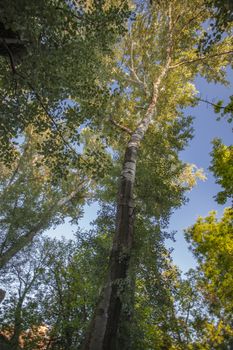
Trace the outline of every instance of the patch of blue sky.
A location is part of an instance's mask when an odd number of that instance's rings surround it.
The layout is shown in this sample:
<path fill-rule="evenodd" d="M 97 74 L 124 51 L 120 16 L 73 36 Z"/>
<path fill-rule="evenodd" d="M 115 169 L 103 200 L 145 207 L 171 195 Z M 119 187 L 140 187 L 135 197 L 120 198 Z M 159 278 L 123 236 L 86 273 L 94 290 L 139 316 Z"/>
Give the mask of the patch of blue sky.
<path fill-rule="evenodd" d="M 199 182 L 196 187 L 191 190 L 187 195 L 189 201 L 183 206 L 175 211 L 171 218 L 169 228 L 177 231 L 176 238 L 176 242 L 168 242 L 168 247 L 173 247 L 173 257 L 174 261 L 184 272 L 195 266 L 195 261 L 188 249 L 183 232 L 186 228 L 194 224 L 196 220 L 199 216 L 207 216 L 210 211 L 217 210 L 219 218 L 221 216 L 225 207 L 230 205 L 229 201 L 225 206 L 217 204 L 214 198 L 217 192 L 221 190 L 220 186 L 216 184 L 216 180 L 209 169 L 211 161 L 212 141 L 215 138 L 221 138 L 226 145 L 232 144 L 232 132 L 231 127 L 225 118 L 217 121 L 217 117 L 210 105 L 201 102 L 199 105 L 193 108 L 187 108 L 185 113 L 194 115 L 194 136 L 189 145 L 180 155 L 182 160 L 186 162 L 193 163 L 198 167 L 204 169 L 207 179 L 205 182 Z M 202 78 L 198 77 L 196 80 L 196 85 L 201 97 L 212 102 L 216 102 L 221 99 L 227 103 L 229 96 L 232 92 L 232 85 L 233 81 L 232 76 L 228 75 L 231 85 L 227 86 L 223 86 L 219 84 L 208 83 Z"/>

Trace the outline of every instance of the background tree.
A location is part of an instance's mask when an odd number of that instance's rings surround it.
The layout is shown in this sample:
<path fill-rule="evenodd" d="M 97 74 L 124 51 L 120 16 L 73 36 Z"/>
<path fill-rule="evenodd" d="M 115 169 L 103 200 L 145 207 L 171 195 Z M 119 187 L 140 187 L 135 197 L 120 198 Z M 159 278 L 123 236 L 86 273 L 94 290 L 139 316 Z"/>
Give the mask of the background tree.
<path fill-rule="evenodd" d="M 232 200 L 233 198 L 233 188 L 232 184 L 233 178 L 232 179 L 233 167 L 233 146 L 228 146 L 224 145 L 221 141 L 216 139 L 213 143 L 214 147 L 212 153 L 212 163 L 210 168 L 213 172 L 217 180 L 215 181 L 220 185 L 221 185 L 224 190 L 218 193 L 216 197 L 217 202 L 221 204 L 226 203 L 227 199 Z"/>
<path fill-rule="evenodd" d="M 232 298 L 230 285 L 232 284 L 232 244 L 233 222 L 233 213 L 231 208 L 226 208 L 224 214 L 219 221 L 216 217 L 216 212 L 211 212 L 207 218 L 199 218 L 195 224 L 186 231 L 186 237 L 191 245 L 192 251 L 197 258 L 198 266 L 198 271 L 200 275 L 197 280 L 206 302 L 212 314 L 214 314 L 219 320 L 220 324 L 225 325 L 226 333 L 232 334 Z"/>
<path fill-rule="evenodd" d="M 6 297 L 0 309 L 1 321 L 0 334 L 8 335 L 10 339 L 7 343 L 11 345 L 15 327 L 15 314 L 19 315 L 18 319 L 18 336 L 13 338 L 17 344 L 22 344 L 27 349 L 39 349 L 41 343 L 49 349 L 75 349 L 79 348 L 84 336 L 87 326 L 98 296 L 98 291 L 104 278 L 107 266 L 107 260 L 111 239 L 110 228 L 113 223 L 109 224 L 109 209 L 107 215 L 105 209 L 98 219 L 95 226 L 90 232 L 77 231 L 74 241 L 63 240 L 59 241 L 46 238 L 38 238 L 16 255 L 3 270 L 0 286 L 6 290 Z M 41 326 L 46 327 L 46 334 L 32 336 Z M 39 259 L 42 255 L 43 260 Z M 18 297 L 22 294 L 23 298 Z"/>
<path fill-rule="evenodd" d="M 21 254 L 12 260 L 10 265 L 3 275 L 1 275 L 1 284 L 7 291 L 7 295 L 1 306 L 1 315 L 1 334 L 8 335 L 8 343 L 13 350 L 19 349 L 20 343 L 21 342 L 25 343 L 25 332 L 32 326 L 38 326 L 42 323 L 40 308 L 36 301 L 43 295 L 43 285 L 41 282 L 41 277 L 46 267 L 48 248 L 39 241 L 35 241 L 34 244 L 21 251 Z M 33 346 L 32 343 L 30 349 Z"/>
<path fill-rule="evenodd" d="M 1 198 L 0 213 L 1 217 L 0 226 L 1 230 L 0 247 L 0 268 L 2 268 L 9 260 L 38 235 L 50 227 L 55 226 L 63 222 L 65 218 L 69 218 L 71 222 L 76 223 L 82 214 L 82 209 L 85 202 L 93 196 L 93 191 L 96 185 L 96 178 L 100 176 L 109 168 L 111 161 L 97 135 L 92 135 L 87 130 L 83 130 L 81 138 L 82 142 L 82 155 L 79 160 L 79 167 L 71 162 L 66 170 L 66 177 L 58 179 L 51 169 L 51 164 L 54 160 L 53 156 L 47 157 L 37 151 L 37 143 L 46 139 L 46 134 L 40 137 L 31 127 L 28 128 L 24 143 L 22 144 L 17 158 L 10 168 L 1 163 L 1 167 L 2 171 L 0 179 L 1 190 L 0 194 Z"/>
<path fill-rule="evenodd" d="M 198 265 L 196 275 L 196 288 L 200 290 L 212 318 L 212 322 L 205 322 L 203 327 L 205 331 L 203 339 L 212 339 L 212 346 L 217 349 L 231 349 L 233 345 L 233 337 L 232 304 L 233 296 L 231 295 L 232 273 L 232 245 L 233 223 L 233 214 L 232 207 L 226 207 L 221 218 L 217 218 L 217 212 L 212 210 L 206 218 L 199 217 L 194 225 L 186 230 L 186 239 L 190 244 L 190 248 L 197 260 Z M 233 157 L 232 146 L 225 146 L 220 139 L 215 139 L 213 142 L 212 160 L 210 169 L 213 173 L 218 184 L 223 188 L 216 196 L 216 201 L 220 204 L 225 204 L 228 200 L 232 200 L 233 191 L 232 184 L 232 175 Z M 223 107 L 223 116 L 231 111 L 231 107 Z M 221 101 L 215 108 L 216 113 L 220 112 L 222 104 Z M 231 122 L 230 117 L 227 121 Z"/>
<path fill-rule="evenodd" d="M 1 157 L 7 164 L 14 158 L 16 151 L 14 142 L 30 123 L 41 133 L 47 131 L 48 139 L 38 146 L 41 152 L 54 156 L 55 150 L 60 161 L 63 159 L 63 167 L 60 166 L 60 172 L 64 167 L 64 156 L 73 158 L 75 153 L 71 151 L 71 142 L 76 148 L 78 141 L 78 127 L 92 116 L 100 116 L 100 109 L 106 97 L 104 80 L 105 72 L 103 57 L 110 53 L 110 48 L 119 34 L 123 32 L 125 19 L 129 14 L 127 1 L 90 1 L 72 2 L 60 0 L 52 1 L 29 1 L 21 0 L 16 3 L 14 1 L 2 2 L 0 23 L 3 28 L 1 42 L 1 47 L 4 51 L 4 57 L 0 57 L 1 72 L 1 94 L 2 98 L 1 115 Z M 24 55 L 15 57 L 10 44 L 7 40 L 7 31 L 15 32 L 24 47 Z M 63 147 L 56 151 L 56 144 L 62 141 Z M 59 161 L 54 168 L 54 170 L 59 168 Z"/>

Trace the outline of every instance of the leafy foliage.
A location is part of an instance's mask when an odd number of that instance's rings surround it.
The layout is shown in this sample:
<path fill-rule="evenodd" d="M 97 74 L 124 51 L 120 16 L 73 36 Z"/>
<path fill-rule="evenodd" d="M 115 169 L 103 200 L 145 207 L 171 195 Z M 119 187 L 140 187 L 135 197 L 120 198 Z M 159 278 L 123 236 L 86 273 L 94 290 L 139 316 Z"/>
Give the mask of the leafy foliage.
<path fill-rule="evenodd" d="M 78 141 L 78 127 L 93 115 L 98 115 L 105 97 L 103 56 L 110 53 L 110 47 L 118 35 L 124 31 L 124 20 L 129 14 L 127 2 L 123 1 L 116 4 L 110 1 L 95 1 L 89 4 L 81 1 L 80 3 L 59 0 L 53 1 L 29 1 L 21 0 L 16 3 L 12 1 L 3 4 L 1 11 L 1 18 L 3 27 L 14 32 L 24 41 L 25 53 L 18 60 L 8 46 L 8 60 L 0 56 L 1 78 L 0 92 L 2 97 L 1 116 L 1 158 L 8 164 L 15 156 L 14 142 L 30 123 L 40 133 L 47 132 L 48 138 L 40 147 L 41 153 L 50 155 L 55 151 L 63 158 L 69 156 L 71 146 L 66 144 L 73 143 L 74 148 Z M 120 5 L 119 10 L 116 5 Z"/>
<path fill-rule="evenodd" d="M 205 218 L 199 218 L 193 227 L 192 227 L 186 231 L 186 237 L 192 244 L 192 250 L 197 257 L 199 263 L 199 267 L 204 276 L 203 285 L 206 295 L 213 307 L 220 306 L 224 308 L 227 312 L 231 313 L 232 303 L 232 298 L 230 285 L 232 284 L 232 235 L 233 213 L 231 208 L 225 209 L 223 217 L 218 221 L 216 217 L 216 212 L 211 212 L 209 216 Z"/>
<path fill-rule="evenodd" d="M 212 153 L 212 164 L 210 168 L 213 172 L 217 180 L 216 182 L 223 187 L 223 191 L 221 191 L 217 194 L 216 199 L 218 203 L 223 204 L 228 200 L 226 199 L 232 199 L 233 195 L 233 185 L 232 187 L 233 179 L 233 147 L 224 145 L 220 140 L 216 139 L 213 143 L 214 147 Z"/>
<path fill-rule="evenodd" d="M 200 41 L 199 46 L 199 51 L 208 51 L 212 45 L 222 40 L 225 33 L 230 33 L 231 31 L 233 19 L 233 6 L 231 0 L 206 0 L 205 4 L 210 10 L 212 13 L 210 20 L 209 27 L 203 34 L 204 34 Z"/>
<path fill-rule="evenodd" d="M 186 237 L 191 244 L 191 248 L 198 261 L 198 271 L 197 284 L 204 298 L 206 305 L 213 316 L 213 321 L 205 324 L 205 333 L 209 334 L 209 338 L 212 339 L 214 349 L 228 349 L 232 344 L 233 337 L 232 326 L 232 302 L 233 298 L 231 293 L 232 277 L 232 244 L 233 222 L 233 213 L 232 208 L 226 208 L 221 219 L 218 220 L 214 211 L 210 213 L 208 217 L 204 218 L 199 218 L 195 224 L 186 231 Z"/>
<path fill-rule="evenodd" d="M 82 136 L 83 152 L 79 159 L 79 168 L 76 164 L 68 163 L 65 177 L 58 179 L 51 164 L 56 158 L 56 154 L 51 155 L 49 158 L 38 152 L 37 147 L 38 142 L 42 142 L 47 136 L 46 132 L 43 136 L 39 135 L 30 127 L 27 132 L 24 142 L 19 150 L 17 158 L 10 168 L 1 163 L 0 190 L 1 188 L 0 223 L 1 232 L 0 245 L 0 264 L 1 268 L 8 261 L 21 249 L 32 241 L 34 237 L 52 226 L 54 227 L 63 222 L 65 218 L 69 217 L 72 222 L 76 222 L 82 214 L 82 209 L 87 197 L 92 197 L 92 191 L 95 186 L 95 179 L 110 165 L 110 159 L 106 155 L 102 145 L 103 144 L 98 142 L 98 137 L 93 137 L 91 142 L 87 140 L 90 134 Z"/>
<path fill-rule="evenodd" d="M 221 117 L 227 117 L 227 120 L 230 124 L 233 120 L 233 96 L 230 96 L 230 102 L 226 105 L 224 107 L 224 101 L 220 100 L 215 104 L 214 105 L 214 109 L 215 113 L 220 113 Z M 219 116 L 218 119 L 219 120 L 220 120 Z"/>
<path fill-rule="evenodd" d="M 0 92 L 3 96 L 2 149 L 5 153 L 1 165 L 1 255 L 18 246 L 3 271 L 2 288 L 6 290 L 6 298 L 1 308 L 2 330 L 11 332 L 10 343 L 17 348 L 21 334 L 45 324 L 49 339 L 48 350 L 80 349 L 99 298 L 110 260 L 109 253 L 115 229 L 117 183 L 121 176 L 124 153 L 132 134 L 144 120 L 153 98 L 157 98 L 148 129 L 141 141 L 138 153 L 135 187 L 135 234 L 132 251 L 122 251 L 119 259 L 131 258 L 126 278 L 115 281 L 119 291 L 118 297 L 124 300 L 116 343 L 120 350 L 199 350 L 227 349 L 232 337 L 232 297 L 231 293 L 232 275 L 232 210 L 228 208 L 219 222 L 214 213 L 196 223 L 186 233 L 200 267 L 185 280 L 172 262 L 170 253 L 165 246 L 165 239 L 173 237 L 165 229 L 173 209 L 185 203 L 185 192 L 195 184 L 197 178 L 204 178 L 203 173 L 193 165 L 183 163 L 179 158 L 179 152 L 184 149 L 192 135 L 192 118 L 184 116 L 183 109 L 195 105 L 195 77 L 199 74 L 209 81 L 226 83 L 225 68 L 231 61 L 232 39 L 227 35 L 213 41 L 207 50 L 198 51 L 198 45 L 205 32 L 203 24 L 214 15 L 213 9 L 201 1 L 134 1 L 134 17 L 128 21 L 127 28 L 122 24 L 129 14 L 127 2 L 122 1 L 22 1 L 5 3 L 2 11 L 4 28 L 16 32 L 25 47 L 24 53 L 6 51 L 7 60 L 0 58 L 1 71 Z M 37 234 L 69 217 L 77 225 L 85 200 L 92 196 L 103 205 L 94 226 L 88 233 L 78 229 L 74 241 L 41 239 L 34 239 Z M 215 141 L 212 168 L 224 190 L 217 200 L 223 202 L 232 195 L 231 148 Z M 39 347 L 38 340 L 28 338 L 24 343 L 27 350 Z M 20 239 L 33 232 L 30 244 L 19 246 Z M 161 79 L 161 72 L 169 62 L 167 72 Z M 219 104 L 215 107 L 218 113 L 223 105 Z"/>
<path fill-rule="evenodd" d="M 16 328 L 15 319 L 19 297 L 23 292 L 23 299 L 18 307 L 20 314 L 19 327 L 21 335 L 42 325 L 47 327 L 47 339 L 43 335 L 37 339 L 26 337 L 26 349 L 37 349 L 36 341 L 51 343 L 48 349 L 70 349 L 79 348 L 97 299 L 100 286 L 104 279 L 108 261 L 107 257 L 111 239 L 110 230 L 114 223 L 110 213 L 106 217 L 106 208 L 98 218 L 96 225 L 90 232 L 77 231 L 75 240 L 50 240 L 46 238 L 35 239 L 33 243 L 22 250 L 7 266 L 1 279 L 1 286 L 8 292 L 3 304 L 0 309 L 0 316 L 3 321 L 0 330 L 5 334 L 7 330 L 11 332 Z"/>

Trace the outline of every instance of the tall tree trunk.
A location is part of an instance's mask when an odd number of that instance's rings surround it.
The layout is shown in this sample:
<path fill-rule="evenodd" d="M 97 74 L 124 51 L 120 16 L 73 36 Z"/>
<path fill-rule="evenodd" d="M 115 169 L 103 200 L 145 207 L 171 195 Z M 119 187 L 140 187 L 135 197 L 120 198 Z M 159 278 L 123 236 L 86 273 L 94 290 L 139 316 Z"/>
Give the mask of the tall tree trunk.
<path fill-rule="evenodd" d="M 120 183 L 118 198 L 116 232 L 111 252 L 108 276 L 106 284 L 103 290 L 90 328 L 88 337 L 83 347 L 86 350 L 111 350 L 116 348 L 116 338 L 119 320 L 121 312 L 122 304 L 121 296 L 126 282 L 127 273 L 129 264 L 133 237 L 134 209 L 133 192 L 136 166 L 137 148 L 129 143 L 125 153 L 125 158 Z"/>
<path fill-rule="evenodd" d="M 122 170 L 119 182 L 119 189 L 117 203 L 117 207 L 116 230 L 110 255 L 110 259 L 107 280 L 103 289 L 83 345 L 81 350 L 120 350 L 117 344 L 119 325 L 123 301 L 123 294 L 127 281 L 127 276 L 129 268 L 134 234 L 135 204 L 133 199 L 136 171 L 136 167 L 138 150 L 151 122 L 152 122 L 156 111 L 156 106 L 164 77 L 166 76 L 171 63 L 172 41 L 171 7 L 169 7 L 169 17 L 168 40 L 166 61 L 153 85 L 152 98 L 143 118 L 138 126 L 131 136 L 126 148 Z"/>
<path fill-rule="evenodd" d="M 135 208 L 133 195 L 134 189 L 136 170 L 136 166 L 138 149 L 145 134 L 152 120 L 154 115 L 160 87 L 162 79 L 168 71 L 170 60 L 163 69 L 159 77 L 154 85 L 154 92 L 153 97 L 145 115 L 145 117 L 132 135 L 126 149 L 120 181 L 117 205 L 117 210 L 116 231 L 111 252 L 107 281 L 103 290 L 88 332 L 88 335 L 83 345 L 83 350 L 117 350 L 117 334 L 122 306 L 122 295 L 127 283 L 127 275 L 130 261 L 134 231 Z"/>

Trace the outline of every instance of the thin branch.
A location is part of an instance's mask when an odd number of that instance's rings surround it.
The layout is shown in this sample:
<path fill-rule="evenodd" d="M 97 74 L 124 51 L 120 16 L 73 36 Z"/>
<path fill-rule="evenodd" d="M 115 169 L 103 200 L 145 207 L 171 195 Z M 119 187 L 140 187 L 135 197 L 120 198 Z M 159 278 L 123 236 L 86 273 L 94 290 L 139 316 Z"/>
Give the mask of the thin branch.
<path fill-rule="evenodd" d="M 23 80 L 25 81 L 28 86 L 33 92 L 34 93 L 37 100 L 44 111 L 46 115 L 50 120 L 55 128 L 64 144 L 70 149 L 75 156 L 79 159 L 79 156 L 75 150 L 70 145 L 65 139 L 60 130 L 56 122 L 51 114 L 47 109 L 41 97 L 29 80 L 22 74 L 17 71 L 15 66 L 14 59 L 13 55 L 6 42 L 3 42 L 4 45 L 8 53 L 10 61 L 10 63 L 13 74 L 18 76 Z"/>
<path fill-rule="evenodd" d="M 126 74 L 124 77 L 124 80 L 130 83 L 138 84 L 140 83 L 136 80 L 132 78 L 129 78 Z M 141 86 L 141 83 L 140 84 Z"/>
<path fill-rule="evenodd" d="M 0 257 L 3 253 L 4 249 L 6 246 L 9 240 L 10 240 L 12 227 L 13 223 L 11 221 L 9 225 L 8 228 L 6 224 L 6 232 L 7 230 L 6 235 L 4 241 L 1 243 L 0 248 L 1 246 L 0 251 Z M 12 210 L 12 217 L 14 217 L 15 216 L 15 212 L 17 208 L 18 203 L 18 199 L 20 198 L 17 197 L 14 203 Z"/>
<path fill-rule="evenodd" d="M 143 89 L 146 94 L 147 94 L 148 90 L 147 86 L 139 77 L 136 71 L 134 63 L 134 57 L 133 49 L 134 43 L 131 37 L 131 41 L 130 56 L 130 64 L 129 69 L 135 79 L 135 83 L 136 81 Z"/>
<path fill-rule="evenodd" d="M 15 66 L 14 59 L 13 55 L 6 41 L 3 38 L 3 45 L 7 51 L 10 61 L 10 63 L 13 74 L 16 74 L 16 70 Z"/>
<path fill-rule="evenodd" d="M 15 45 L 19 44 L 17 45 L 22 45 L 22 47 L 25 43 L 26 45 L 26 41 L 20 40 L 22 39 L 10 38 L 6 38 L 0 37 L 0 43 L 2 43 L 7 45 L 11 44 L 10 45 L 14 44 L 12 45 L 16 44 Z"/>
<path fill-rule="evenodd" d="M 77 152 L 73 148 L 65 139 L 63 135 L 59 129 L 59 127 L 54 119 L 54 118 L 50 112 L 47 109 L 45 105 L 42 100 L 41 96 L 39 94 L 35 89 L 31 83 L 22 75 L 17 72 L 16 73 L 16 74 L 26 81 L 26 82 L 29 87 L 34 93 L 37 100 L 40 104 L 45 113 L 52 123 L 59 135 L 64 144 L 70 149 L 75 156 L 79 159 L 79 156 Z"/>
<path fill-rule="evenodd" d="M 185 23 L 184 24 L 179 30 L 180 31 L 175 32 L 175 37 L 177 38 L 178 35 L 192 22 L 199 17 L 199 15 L 203 14 L 203 8 L 199 9 L 197 13 Z M 177 21 L 178 23 L 178 19 L 181 17 L 178 15 L 176 23 Z M 202 7 L 204 4 L 201 5 L 201 6 Z"/>
<path fill-rule="evenodd" d="M 227 107 L 225 106 L 221 106 L 219 105 L 204 99 L 198 98 L 197 99 L 198 101 L 211 105 L 214 107 L 216 107 L 220 109 L 224 109 Z"/>
<path fill-rule="evenodd" d="M 27 151 L 28 151 L 29 145 L 28 143 L 27 143 L 24 148 L 22 154 L 21 154 L 15 169 L 13 172 L 13 173 L 10 178 L 7 184 L 7 188 L 8 187 L 12 184 L 16 177 L 19 172 L 20 168 L 21 165 L 25 156 Z"/>
<path fill-rule="evenodd" d="M 109 118 L 112 123 L 113 124 L 117 127 L 124 131 L 125 132 L 126 132 L 130 135 L 134 134 L 133 133 L 133 131 L 129 128 L 120 124 L 117 122 L 111 117 Z"/>
<path fill-rule="evenodd" d="M 23 248 L 33 240 L 36 235 L 46 228 L 51 219 L 51 218 L 56 210 L 56 208 L 59 208 L 65 205 L 73 199 L 80 192 L 85 188 L 85 180 L 83 180 L 74 191 L 73 191 L 67 196 L 61 199 L 56 202 L 48 209 L 41 215 L 41 217 L 40 221 L 31 228 L 27 233 L 22 236 L 20 236 L 8 250 L 0 256 L 0 269 L 1 269 L 7 264 L 10 259 L 14 256 Z"/>
<path fill-rule="evenodd" d="M 166 60 L 162 69 L 159 76 L 157 76 L 153 83 L 153 90 L 151 100 L 149 105 L 146 111 L 144 116 L 138 124 L 136 129 L 132 135 L 131 139 L 129 142 L 129 147 L 134 146 L 138 146 L 148 128 L 152 121 L 156 110 L 156 106 L 161 88 L 161 84 L 163 80 L 166 76 L 169 70 L 172 59 L 173 41 L 173 32 L 172 11 L 172 7 L 170 2 L 168 12 L 168 40 L 166 50 Z"/>
<path fill-rule="evenodd" d="M 135 71 L 134 61 L 133 54 L 134 56 L 133 49 L 134 43 L 135 42 L 131 41 L 130 57 L 131 66 L 129 68 L 130 70 L 133 74 L 135 78 L 138 82 L 139 84 L 143 85 L 143 83 L 138 76 L 136 70 Z"/>
<path fill-rule="evenodd" d="M 85 190 L 85 185 L 86 181 L 84 180 L 77 186 L 79 187 L 75 189 L 77 190 L 72 191 L 69 195 L 59 200 L 56 205 L 57 207 L 61 207 L 68 203 L 69 202 L 74 198 L 76 197 L 78 193 L 80 193 L 84 188 Z"/>
<path fill-rule="evenodd" d="M 195 59 L 190 60 L 182 61 L 172 66 L 170 66 L 170 69 L 172 69 L 176 68 L 185 64 L 194 63 L 208 59 L 209 59 L 220 56 L 231 54 L 231 55 L 233 54 L 233 50 L 229 50 L 229 51 L 222 52 L 211 55 L 199 57 Z"/>

